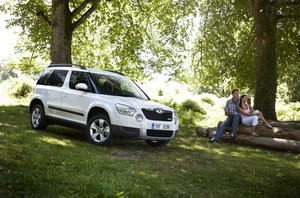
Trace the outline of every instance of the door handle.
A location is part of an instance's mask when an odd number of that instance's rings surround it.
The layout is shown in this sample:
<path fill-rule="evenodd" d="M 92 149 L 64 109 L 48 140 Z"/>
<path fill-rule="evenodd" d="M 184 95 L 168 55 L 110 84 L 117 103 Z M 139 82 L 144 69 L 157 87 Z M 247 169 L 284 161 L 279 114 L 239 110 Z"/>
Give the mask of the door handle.
<path fill-rule="evenodd" d="M 63 94 L 63 97 L 67 97 L 67 94 Z"/>

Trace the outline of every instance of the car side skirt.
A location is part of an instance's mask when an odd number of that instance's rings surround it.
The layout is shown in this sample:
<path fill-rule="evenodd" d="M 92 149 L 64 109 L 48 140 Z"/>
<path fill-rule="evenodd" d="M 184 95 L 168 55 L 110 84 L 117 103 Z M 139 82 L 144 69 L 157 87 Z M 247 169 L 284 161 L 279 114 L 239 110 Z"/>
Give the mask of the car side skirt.
<path fill-rule="evenodd" d="M 76 129 L 83 130 L 85 131 L 86 127 L 86 125 L 81 123 L 71 121 L 63 119 L 50 116 L 46 116 L 46 120 L 51 124 L 55 124 L 63 126 L 72 128 Z"/>

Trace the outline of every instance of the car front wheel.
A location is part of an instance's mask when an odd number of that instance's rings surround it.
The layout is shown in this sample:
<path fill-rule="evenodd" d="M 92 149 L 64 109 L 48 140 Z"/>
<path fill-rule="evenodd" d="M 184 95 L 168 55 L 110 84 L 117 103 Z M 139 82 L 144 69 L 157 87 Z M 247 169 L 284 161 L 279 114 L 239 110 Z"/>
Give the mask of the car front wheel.
<path fill-rule="evenodd" d="M 110 145 L 114 143 L 114 138 L 113 140 L 111 129 L 111 125 L 109 119 L 104 115 L 97 115 L 93 117 L 88 123 L 86 130 L 87 137 L 91 143 L 98 145 Z"/>
<path fill-rule="evenodd" d="M 168 144 L 169 140 L 163 141 L 159 141 L 149 140 L 145 140 L 145 141 L 149 146 L 156 147 L 163 146 L 167 144 Z"/>
<path fill-rule="evenodd" d="M 34 107 L 31 112 L 31 118 L 30 116 L 31 125 L 33 129 L 38 129 L 42 130 L 46 128 L 47 126 L 47 122 L 45 118 L 45 116 L 44 109 L 42 105 L 39 104 L 35 106 Z"/>

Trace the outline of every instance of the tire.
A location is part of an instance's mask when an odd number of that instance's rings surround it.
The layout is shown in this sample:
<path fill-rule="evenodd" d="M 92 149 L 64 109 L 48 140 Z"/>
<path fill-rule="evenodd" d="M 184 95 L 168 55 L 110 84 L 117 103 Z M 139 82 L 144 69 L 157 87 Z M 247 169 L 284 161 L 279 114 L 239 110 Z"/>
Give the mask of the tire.
<path fill-rule="evenodd" d="M 111 130 L 111 126 L 110 121 L 107 116 L 103 115 L 95 115 L 88 123 L 88 124 L 86 128 L 86 134 L 89 141 L 94 144 L 99 145 L 112 145 L 114 142 L 113 136 Z"/>
<path fill-rule="evenodd" d="M 46 129 L 48 124 L 45 118 L 45 114 L 43 106 L 40 104 L 34 106 L 31 112 L 31 116 L 30 119 L 31 125 L 33 129 L 37 129 L 41 130 Z"/>
<path fill-rule="evenodd" d="M 163 141 L 159 141 L 149 140 L 145 140 L 146 143 L 150 146 L 154 147 L 165 146 L 167 143 L 168 145 L 169 140 Z"/>

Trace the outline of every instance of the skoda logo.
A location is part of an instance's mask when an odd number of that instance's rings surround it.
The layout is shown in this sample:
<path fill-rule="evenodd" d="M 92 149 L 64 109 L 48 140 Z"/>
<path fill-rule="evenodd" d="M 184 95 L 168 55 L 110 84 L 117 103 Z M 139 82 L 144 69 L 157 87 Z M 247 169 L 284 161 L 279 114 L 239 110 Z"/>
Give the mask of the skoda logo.
<path fill-rule="evenodd" d="M 158 114 L 162 114 L 163 110 L 159 108 L 155 109 L 155 110 Z"/>

